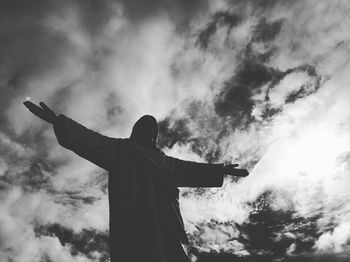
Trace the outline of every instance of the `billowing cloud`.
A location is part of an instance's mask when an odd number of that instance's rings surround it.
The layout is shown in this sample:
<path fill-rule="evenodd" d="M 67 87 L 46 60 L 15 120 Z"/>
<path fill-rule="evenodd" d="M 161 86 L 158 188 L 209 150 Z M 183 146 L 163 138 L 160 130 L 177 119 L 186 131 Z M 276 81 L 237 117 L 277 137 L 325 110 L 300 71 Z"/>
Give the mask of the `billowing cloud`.
<path fill-rule="evenodd" d="M 58 146 L 50 126 L 31 116 L 21 104 L 27 96 L 35 102 L 44 100 L 58 112 L 64 113 L 91 128 L 110 136 L 127 137 L 134 122 L 141 114 L 154 114 L 159 121 L 160 129 L 159 145 L 170 155 L 189 160 L 213 162 L 236 162 L 250 170 L 250 176 L 244 179 L 226 178 L 223 188 L 209 189 L 181 189 L 181 207 L 190 240 L 189 251 L 195 261 L 272 261 L 345 261 L 350 251 L 348 173 L 350 162 L 349 54 L 349 3 L 345 1 L 219 1 L 97 1 L 5 1 L 0 9 L 0 84 L 1 88 L 0 105 L 0 207 L 0 257 L 10 261 L 108 261 L 108 218 L 107 173 Z"/>

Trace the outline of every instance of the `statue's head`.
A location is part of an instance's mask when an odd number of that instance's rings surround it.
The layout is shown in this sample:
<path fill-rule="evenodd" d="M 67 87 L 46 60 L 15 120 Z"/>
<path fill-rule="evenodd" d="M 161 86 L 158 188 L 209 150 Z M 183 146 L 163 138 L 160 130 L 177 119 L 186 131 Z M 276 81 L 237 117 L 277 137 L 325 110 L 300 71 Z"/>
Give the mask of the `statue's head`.
<path fill-rule="evenodd" d="M 149 115 L 145 115 L 136 121 L 136 122 L 133 127 L 132 132 L 130 136 L 130 139 L 134 141 L 138 144 L 149 147 L 150 148 L 156 148 L 157 143 L 158 131 L 158 126 L 157 121 L 153 116 Z"/>

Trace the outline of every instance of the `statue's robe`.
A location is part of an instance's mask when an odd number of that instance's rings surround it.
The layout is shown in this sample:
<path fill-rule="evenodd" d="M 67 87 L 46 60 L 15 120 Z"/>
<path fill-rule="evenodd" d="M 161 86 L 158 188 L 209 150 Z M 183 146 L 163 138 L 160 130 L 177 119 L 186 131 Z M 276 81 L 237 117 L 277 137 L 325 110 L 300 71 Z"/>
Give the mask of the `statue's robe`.
<path fill-rule="evenodd" d="M 161 262 L 176 262 L 189 261 L 180 242 L 186 244 L 187 239 L 182 220 L 178 203 L 179 191 L 177 187 L 220 187 L 223 182 L 222 166 L 218 164 L 208 164 L 185 161 L 167 156 L 160 149 L 155 150 L 143 147 L 128 139 L 110 138 L 90 130 L 61 114 L 54 123 L 54 130 L 59 144 L 104 169 L 108 170 L 109 174 L 110 238 L 110 253 L 112 262 L 136 262 L 140 261 Z"/>

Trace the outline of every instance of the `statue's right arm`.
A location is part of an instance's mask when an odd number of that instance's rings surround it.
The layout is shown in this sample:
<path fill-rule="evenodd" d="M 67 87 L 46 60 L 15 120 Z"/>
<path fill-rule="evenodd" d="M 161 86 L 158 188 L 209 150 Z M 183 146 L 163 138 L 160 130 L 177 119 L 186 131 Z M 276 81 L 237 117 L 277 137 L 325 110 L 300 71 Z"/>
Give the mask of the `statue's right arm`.
<path fill-rule="evenodd" d="M 47 122 L 53 124 L 53 128 L 58 141 L 60 145 L 74 152 L 80 156 L 107 170 L 111 169 L 118 157 L 118 147 L 121 139 L 112 138 L 102 135 L 87 128 L 64 115 L 57 115 L 43 103 L 40 103 L 41 108 L 28 101 L 24 104 L 32 113 Z"/>

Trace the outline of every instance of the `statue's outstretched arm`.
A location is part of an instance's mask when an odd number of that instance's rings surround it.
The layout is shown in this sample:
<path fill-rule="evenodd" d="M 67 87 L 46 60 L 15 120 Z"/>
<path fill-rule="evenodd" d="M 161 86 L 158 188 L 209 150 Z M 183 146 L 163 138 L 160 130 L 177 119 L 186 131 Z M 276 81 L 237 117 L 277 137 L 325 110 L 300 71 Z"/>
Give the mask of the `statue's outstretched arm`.
<path fill-rule="evenodd" d="M 217 164 L 199 163 L 190 161 L 186 161 L 178 159 L 174 159 L 175 163 L 175 168 L 174 177 L 178 187 L 220 187 L 223 183 L 223 179 L 224 175 L 244 177 L 250 173 L 245 169 L 238 169 L 238 164 L 233 164 L 227 165 L 221 164 Z"/>
<path fill-rule="evenodd" d="M 55 112 L 42 102 L 39 103 L 40 107 L 29 101 L 24 102 L 24 104 L 33 114 L 47 122 L 53 124 L 55 134 L 60 145 L 74 152 L 80 156 L 101 167 L 108 170 L 112 168 L 118 160 L 119 149 L 120 141 L 122 139 L 113 138 L 102 135 L 87 128 L 62 114 L 57 116 Z"/>

